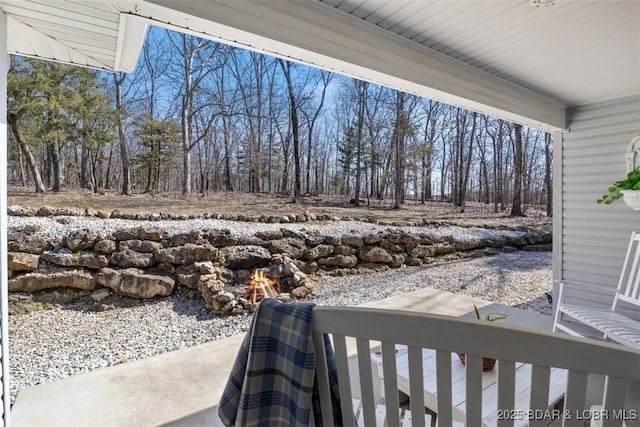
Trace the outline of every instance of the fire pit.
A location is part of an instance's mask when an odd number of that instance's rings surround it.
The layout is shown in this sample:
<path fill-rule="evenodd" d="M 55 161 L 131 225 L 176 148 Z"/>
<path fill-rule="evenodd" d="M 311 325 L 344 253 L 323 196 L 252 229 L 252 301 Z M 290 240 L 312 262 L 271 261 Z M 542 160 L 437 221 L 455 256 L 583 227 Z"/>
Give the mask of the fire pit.
<path fill-rule="evenodd" d="M 280 282 L 278 278 L 274 278 L 272 279 L 267 277 L 263 269 L 256 269 L 250 278 L 249 285 L 243 298 L 250 300 L 253 304 L 264 298 L 276 298 L 281 292 Z"/>

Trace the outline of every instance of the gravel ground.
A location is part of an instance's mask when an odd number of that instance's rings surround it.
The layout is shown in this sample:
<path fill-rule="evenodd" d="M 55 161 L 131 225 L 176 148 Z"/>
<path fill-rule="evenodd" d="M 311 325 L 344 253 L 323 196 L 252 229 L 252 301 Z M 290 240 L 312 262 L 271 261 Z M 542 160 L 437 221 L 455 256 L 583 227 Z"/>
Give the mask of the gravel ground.
<path fill-rule="evenodd" d="M 164 299 L 137 303 L 133 306 L 110 309 L 101 312 L 89 311 L 81 304 L 60 307 L 45 305 L 45 309 L 10 316 L 9 331 L 11 390 L 12 399 L 23 388 L 116 364 L 123 363 L 245 332 L 252 317 L 244 315 L 221 318 L 207 312 L 201 301 L 188 299 L 179 294 Z M 516 252 L 462 261 L 393 270 L 387 272 L 355 276 L 317 278 L 313 301 L 323 305 L 351 306 L 385 298 L 428 287 L 459 293 L 538 312 L 549 313 L 551 308 L 544 294 L 552 288 L 551 252 Z M 486 233 L 486 230 L 464 229 L 445 231 L 465 234 Z M 357 225 L 340 222 L 341 229 L 334 233 L 341 234 Z M 8 226 L 19 226 L 13 217 Z M 247 225 L 230 223 L 234 228 Z M 63 232 L 67 233 L 71 230 L 65 225 Z M 273 224 L 281 229 L 282 224 Z"/>
<path fill-rule="evenodd" d="M 45 217 L 25 217 L 9 216 L 8 221 L 9 229 L 15 228 L 20 229 L 30 225 L 37 225 L 39 229 L 38 233 L 52 241 L 60 240 L 66 235 L 79 229 L 92 228 L 99 229 L 104 237 L 118 230 L 136 227 L 156 227 L 168 230 L 173 234 L 183 233 L 198 229 L 227 229 L 234 236 L 251 236 L 258 232 L 277 230 L 284 228 L 294 231 L 312 233 L 321 233 L 327 236 L 340 236 L 353 233 L 362 234 L 393 230 L 398 230 L 414 233 L 422 233 L 436 237 L 451 236 L 459 239 L 463 237 L 468 239 L 481 238 L 491 236 L 522 236 L 522 231 L 503 229 L 488 229 L 480 227 L 460 227 L 452 226 L 436 227 L 414 226 L 391 226 L 355 221 L 321 221 L 285 224 L 279 223 L 249 223 L 236 221 L 209 219 L 143 221 L 136 221 L 121 219 L 104 219 L 89 217 L 59 216 L 55 220 Z"/>

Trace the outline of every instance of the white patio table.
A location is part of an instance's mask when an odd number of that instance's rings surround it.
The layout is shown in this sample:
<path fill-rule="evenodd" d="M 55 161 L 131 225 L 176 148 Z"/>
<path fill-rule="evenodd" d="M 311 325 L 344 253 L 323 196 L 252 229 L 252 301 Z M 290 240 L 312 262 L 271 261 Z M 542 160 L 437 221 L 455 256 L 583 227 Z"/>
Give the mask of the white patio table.
<path fill-rule="evenodd" d="M 497 425 L 499 419 L 509 418 L 514 419 L 514 426 L 524 426 L 529 424 L 529 414 L 526 410 L 529 406 L 530 392 L 531 364 L 516 363 L 515 410 L 505 411 L 497 411 L 497 380 L 499 367 L 499 363 L 491 371 L 482 373 L 483 391 L 482 413 L 484 426 L 492 427 Z M 465 422 L 465 367 L 461 362 L 456 353 L 451 353 L 452 401 L 453 407 L 452 414 L 454 421 Z M 437 409 L 436 364 L 435 350 L 423 349 L 424 395 L 425 406 L 435 414 Z M 566 370 L 553 368 L 550 373 L 549 390 L 549 412 L 545 414 L 533 414 L 533 416 L 550 416 L 549 423 L 553 421 L 553 416 L 559 413 L 553 411 L 554 406 L 563 399 L 566 382 Z M 408 371 L 408 351 L 406 346 L 396 345 L 397 382 L 399 391 L 410 398 Z M 379 379 L 384 382 L 383 373 L 382 356 L 380 352 L 373 352 L 371 356 L 372 362 L 377 368 Z"/>

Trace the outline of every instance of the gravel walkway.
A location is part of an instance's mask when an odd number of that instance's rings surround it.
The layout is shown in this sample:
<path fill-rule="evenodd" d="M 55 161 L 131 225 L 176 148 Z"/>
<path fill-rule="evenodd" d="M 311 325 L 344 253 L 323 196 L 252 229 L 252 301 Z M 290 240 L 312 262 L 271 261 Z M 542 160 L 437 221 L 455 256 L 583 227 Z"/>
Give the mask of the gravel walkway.
<path fill-rule="evenodd" d="M 139 303 L 130 307 L 112 309 L 99 312 L 89 312 L 83 305 L 69 305 L 10 316 L 9 330 L 11 390 L 13 399 L 20 389 L 44 382 L 53 381 L 73 375 L 178 349 L 245 332 L 252 317 L 243 315 L 223 318 L 208 313 L 201 302 L 177 295 L 165 299 Z M 319 278 L 314 292 L 315 303 L 326 305 L 349 306 L 381 299 L 428 287 L 467 295 L 543 313 L 550 313 L 550 306 L 544 293 L 552 289 L 552 254 L 548 252 L 516 252 L 483 258 L 393 270 L 387 272 L 356 276 Z M 340 234 L 357 225 L 341 223 Z M 461 233 L 485 233 L 487 230 L 461 229 Z M 20 226 L 22 222 L 10 221 L 9 226 Z M 68 233 L 70 229 L 67 223 L 63 230 Z M 281 229 L 282 224 L 273 224 Z"/>

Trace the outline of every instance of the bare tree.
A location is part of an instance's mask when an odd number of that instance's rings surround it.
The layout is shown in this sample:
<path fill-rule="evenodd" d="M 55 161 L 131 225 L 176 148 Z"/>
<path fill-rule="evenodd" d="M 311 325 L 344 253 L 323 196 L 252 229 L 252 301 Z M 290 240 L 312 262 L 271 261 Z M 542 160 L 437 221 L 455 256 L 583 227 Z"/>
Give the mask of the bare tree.
<path fill-rule="evenodd" d="M 466 196 L 472 158 L 477 119 L 477 112 L 472 113 L 472 123 L 469 138 L 469 144 L 466 153 L 466 159 L 463 158 L 463 146 L 461 146 L 460 155 L 461 164 L 460 167 L 460 178 L 458 190 L 458 200 L 460 208 L 460 212 L 464 213 L 466 205 Z"/>
<path fill-rule="evenodd" d="M 427 110 L 427 114 L 424 121 L 423 134 L 423 140 L 418 152 L 420 157 L 421 173 L 421 180 L 422 182 L 420 196 L 421 204 L 425 203 L 426 199 L 430 199 L 433 197 L 432 192 L 432 187 L 431 178 L 433 163 L 434 145 L 436 134 L 436 130 L 437 119 L 441 109 L 441 105 L 438 101 L 429 100 L 423 103 Z"/>
<path fill-rule="evenodd" d="M 356 144 L 355 163 L 356 167 L 355 174 L 354 197 L 354 205 L 359 208 L 360 204 L 361 187 L 362 177 L 362 163 L 363 141 L 363 133 L 364 121 L 365 107 L 367 96 L 368 83 L 360 80 L 354 80 L 356 95 L 356 103 L 357 107 L 356 118 L 356 133 L 355 138 Z"/>
<path fill-rule="evenodd" d="M 283 71 L 287 85 L 290 107 L 290 117 L 293 142 L 294 164 L 294 189 L 293 198 L 295 203 L 301 202 L 301 180 L 300 157 L 300 147 L 299 124 L 297 98 L 296 93 L 294 90 L 291 75 L 291 62 L 287 61 L 279 60 L 279 63 Z"/>
<path fill-rule="evenodd" d="M 315 127 L 323 111 L 327 90 L 333 77 L 332 73 L 320 69 L 318 83 L 322 85 L 321 95 L 314 111 L 309 113 L 305 108 L 300 109 L 306 120 L 308 129 L 307 140 L 306 167 L 306 190 L 305 188 L 306 193 L 310 193 L 311 189 L 311 174 L 312 166 L 311 166 L 314 134 Z M 316 183 L 316 192 L 318 187 Z"/>
<path fill-rule="evenodd" d="M 494 212 L 502 211 L 505 209 L 503 193 L 504 189 L 503 182 L 503 149 L 504 127 L 504 122 L 500 119 L 490 121 L 488 117 L 485 116 L 485 128 L 486 134 L 492 139 L 493 159 L 493 190 Z M 497 130 L 494 131 L 492 124 L 497 125 Z"/>
<path fill-rule="evenodd" d="M 167 33 L 168 38 L 176 51 L 181 62 L 177 65 L 177 71 L 171 79 L 179 86 L 180 108 L 180 119 L 182 130 L 182 157 L 183 161 L 182 180 L 182 195 L 189 195 L 192 190 L 191 177 L 191 153 L 193 148 L 209 131 L 215 119 L 211 114 L 210 118 L 199 130 L 198 135 L 194 133 L 193 121 L 194 115 L 210 101 L 208 98 L 200 100 L 196 94 L 201 90 L 206 78 L 223 64 L 226 56 L 221 54 L 223 49 L 220 44 L 185 34 Z"/>

